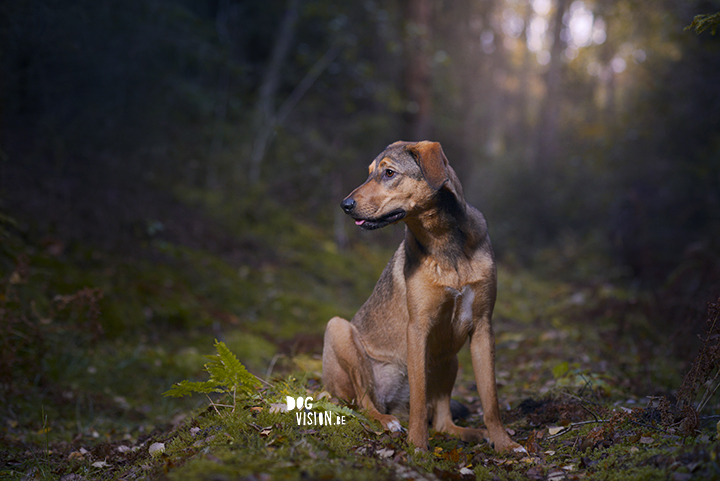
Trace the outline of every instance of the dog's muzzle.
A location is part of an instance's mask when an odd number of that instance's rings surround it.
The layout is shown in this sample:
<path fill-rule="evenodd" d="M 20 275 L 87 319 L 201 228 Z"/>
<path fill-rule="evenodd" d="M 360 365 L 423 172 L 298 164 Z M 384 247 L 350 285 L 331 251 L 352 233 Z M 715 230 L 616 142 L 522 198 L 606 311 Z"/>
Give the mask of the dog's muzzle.
<path fill-rule="evenodd" d="M 349 197 L 341 201 L 341 207 L 345 213 L 353 217 L 356 225 L 366 230 L 372 230 L 384 227 L 400 220 L 405 217 L 406 213 L 403 209 L 398 209 L 391 212 L 378 218 L 364 218 L 353 215 L 353 211 L 357 205 L 356 201 Z"/>

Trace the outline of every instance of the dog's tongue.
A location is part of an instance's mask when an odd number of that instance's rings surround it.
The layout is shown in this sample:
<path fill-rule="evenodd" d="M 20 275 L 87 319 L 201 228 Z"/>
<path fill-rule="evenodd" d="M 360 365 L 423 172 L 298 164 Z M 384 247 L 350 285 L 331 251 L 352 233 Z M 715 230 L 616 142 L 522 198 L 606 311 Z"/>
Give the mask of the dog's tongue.
<path fill-rule="evenodd" d="M 360 226 L 364 224 L 365 222 L 365 220 L 355 220 L 355 224 L 358 226 Z"/>

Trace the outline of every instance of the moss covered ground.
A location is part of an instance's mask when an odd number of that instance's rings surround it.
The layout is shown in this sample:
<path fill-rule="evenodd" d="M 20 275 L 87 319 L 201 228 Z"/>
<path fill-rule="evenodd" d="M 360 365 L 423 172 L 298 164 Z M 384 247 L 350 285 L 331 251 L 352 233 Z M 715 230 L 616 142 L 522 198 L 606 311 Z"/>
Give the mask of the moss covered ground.
<path fill-rule="evenodd" d="M 671 346 L 644 307 L 650 302 L 642 291 L 600 274 L 562 277 L 542 269 L 529 270 L 507 261 L 499 265 L 499 295 L 495 315 L 499 393 L 503 416 L 513 438 L 526 447 L 527 455 L 497 454 L 486 444 L 473 445 L 431 431 L 430 452 L 419 454 L 408 448 L 404 436 L 385 433 L 353 406 L 328 397 L 320 381 L 322 334 L 326 320 L 335 315 L 350 317 L 367 296 L 392 251 L 374 244 L 371 235 L 340 250 L 327 229 L 298 219 L 272 203 L 216 198 L 206 193 L 178 192 L 177 200 L 207 214 L 233 242 L 227 249 L 192 245 L 166 234 L 161 223 L 149 222 L 139 228 L 133 248 L 123 253 L 35 233 L 26 221 L 2 214 L 0 234 L 0 479 L 174 479 L 178 480 L 265 479 L 609 479 L 718 479 L 717 399 L 712 399 L 689 428 L 672 408 L 688 363 L 673 356 Z M 211 405 L 228 403 L 221 395 L 169 398 L 162 395 L 175 381 L 204 379 L 203 367 L 216 339 L 221 340 L 261 382 L 254 395 L 239 400 L 233 409 Z M 481 425 L 481 411 L 467 352 L 463 348 L 454 397 L 470 409 L 464 425 Z M 286 396 L 314 399 L 311 411 L 286 411 Z M 577 272 L 597 272 L 588 261 Z M 572 268 L 573 263 L 558 251 L 553 254 Z"/>

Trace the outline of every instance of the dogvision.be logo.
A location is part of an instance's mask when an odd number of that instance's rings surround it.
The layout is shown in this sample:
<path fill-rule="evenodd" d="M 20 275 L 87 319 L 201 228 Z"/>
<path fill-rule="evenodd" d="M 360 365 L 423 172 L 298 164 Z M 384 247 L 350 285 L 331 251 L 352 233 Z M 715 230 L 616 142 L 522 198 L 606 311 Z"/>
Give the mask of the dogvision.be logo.
<path fill-rule="evenodd" d="M 307 397 L 306 398 L 300 397 L 294 398 L 287 395 L 287 411 L 289 412 L 297 408 L 298 412 L 295 413 L 298 426 L 306 426 L 321 425 L 332 426 L 341 425 L 345 425 L 346 421 L 345 417 L 328 411 L 320 412 L 316 411 L 312 411 L 313 405 L 313 397 Z"/>

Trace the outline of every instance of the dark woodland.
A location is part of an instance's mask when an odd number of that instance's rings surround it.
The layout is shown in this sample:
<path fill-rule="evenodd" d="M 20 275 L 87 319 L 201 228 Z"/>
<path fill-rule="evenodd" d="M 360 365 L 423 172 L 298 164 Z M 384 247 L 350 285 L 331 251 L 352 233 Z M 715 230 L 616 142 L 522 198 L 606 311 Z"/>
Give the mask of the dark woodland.
<path fill-rule="evenodd" d="M 720 479 L 720 397 L 720 167 L 720 3 L 716 0 L 369 0 L 354 2 L 319 0 L 156 0 L 144 2 L 74 0 L 9 0 L 0 4 L 0 479 L 541 479 Z M 499 285 L 494 320 L 499 393 L 504 421 L 528 455 L 511 456 L 436 433 L 427 453 L 418 453 L 368 420 L 357 406 L 323 396 L 320 356 L 325 323 L 336 314 L 350 319 L 366 298 L 403 235 L 401 225 L 364 233 L 341 210 L 340 201 L 366 178 L 368 163 L 396 140 L 438 140 L 463 184 L 466 199 L 485 214 L 498 263 Z M 180 380 L 203 381 L 217 339 L 259 380 L 251 390 L 174 398 L 162 395 Z M 313 396 L 320 408 L 349 416 L 348 426 L 301 426 L 278 406 L 289 396 Z M 465 348 L 454 397 L 470 409 L 466 425 L 481 425 L 481 408 Z"/>

